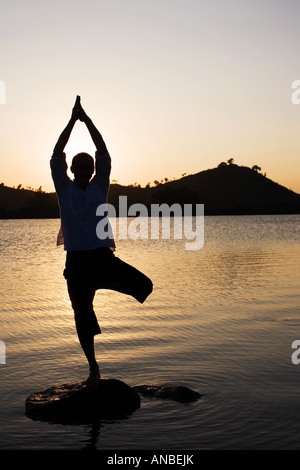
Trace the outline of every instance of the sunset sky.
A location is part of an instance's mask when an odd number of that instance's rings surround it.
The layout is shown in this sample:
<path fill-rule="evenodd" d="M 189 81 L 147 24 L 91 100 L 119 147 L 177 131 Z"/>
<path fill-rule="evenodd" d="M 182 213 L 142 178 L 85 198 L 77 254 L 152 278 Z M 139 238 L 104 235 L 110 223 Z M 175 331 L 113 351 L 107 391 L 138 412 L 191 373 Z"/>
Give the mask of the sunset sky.
<path fill-rule="evenodd" d="M 49 162 L 54 145 L 68 121 L 77 93 L 81 96 L 82 105 L 102 134 L 112 157 L 112 178 L 122 184 L 139 183 L 143 186 L 157 179 L 180 177 L 184 173 L 194 173 L 214 167 L 232 157 L 238 165 L 259 165 L 269 178 L 300 194 L 300 105 L 292 102 L 292 83 L 300 78 L 299 40 L 300 0 L 144 0 L 51 0 L 0 0 L 0 80 L 5 89 L 0 87 L 0 181 L 9 186 L 23 185 L 53 191 Z M 84 124 L 78 122 L 66 149 L 68 161 L 79 151 L 95 152 Z"/>

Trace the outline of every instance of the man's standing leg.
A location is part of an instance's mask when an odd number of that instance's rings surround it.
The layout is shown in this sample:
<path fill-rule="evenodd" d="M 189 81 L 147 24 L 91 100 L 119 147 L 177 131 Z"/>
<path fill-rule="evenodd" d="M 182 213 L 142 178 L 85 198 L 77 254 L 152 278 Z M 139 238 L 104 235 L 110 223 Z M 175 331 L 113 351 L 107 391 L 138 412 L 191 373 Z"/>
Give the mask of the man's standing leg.
<path fill-rule="evenodd" d="M 94 336 L 101 333 L 101 332 L 93 307 L 93 300 L 95 295 L 95 291 L 87 285 L 81 283 L 68 281 L 68 290 L 74 313 L 76 328 L 80 344 L 88 361 L 90 373 L 87 382 L 93 384 L 98 382 L 100 378 L 100 373 L 98 364 L 95 357 Z"/>

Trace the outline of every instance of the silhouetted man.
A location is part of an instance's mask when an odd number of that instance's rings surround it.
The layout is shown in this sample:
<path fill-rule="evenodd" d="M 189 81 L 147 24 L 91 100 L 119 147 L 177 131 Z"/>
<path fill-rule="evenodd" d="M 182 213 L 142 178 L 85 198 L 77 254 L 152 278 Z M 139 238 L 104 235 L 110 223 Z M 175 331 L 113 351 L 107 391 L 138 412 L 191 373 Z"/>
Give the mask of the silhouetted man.
<path fill-rule="evenodd" d="M 96 227 L 101 219 L 96 214 L 97 206 L 106 203 L 109 186 L 109 180 L 111 168 L 111 159 L 103 139 L 100 133 L 82 108 L 79 95 L 77 96 L 70 120 L 57 141 L 50 162 L 51 170 L 60 208 L 62 242 L 67 253 L 64 275 L 67 281 L 68 290 L 74 314 L 77 331 L 80 343 L 88 361 L 90 373 L 87 380 L 87 384 L 96 384 L 100 378 L 99 367 L 95 357 L 94 342 L 94 336 L 101 332 L 93 307 L 93 301 L 96 290 L 102 288 L 115 290 L 132 296 L 142 304 L 151 292 L 153 287 L 150 279 L 138 270 L 116 257 L 114 253 L 115 243 L 111 230 L 107 229 L 107 236 L 101 239 L 97 236 Z M 73 182 L 68 176 L 67 171 L 66 157 L 64 150 L 77 119 L 84 122 L 96 147 L 95 164 L 93 157 L 86 153 L 80 153 L 73 157 L 71 168 L 74 178 Z"/>

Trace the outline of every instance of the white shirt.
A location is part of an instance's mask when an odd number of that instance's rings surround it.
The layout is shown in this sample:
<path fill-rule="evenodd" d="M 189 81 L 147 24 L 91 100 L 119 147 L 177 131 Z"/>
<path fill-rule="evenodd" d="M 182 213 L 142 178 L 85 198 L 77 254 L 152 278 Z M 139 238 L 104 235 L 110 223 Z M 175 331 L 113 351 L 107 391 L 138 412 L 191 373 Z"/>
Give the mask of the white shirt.
<path fill-rule="evenodd" d="M 102 217 L 96 215 L 96 211 L 99 205 L 106 203 L 109 186 L 109 180 L 111 168 L 111 159 L 109 153 L 99 156 L 96 151 L 95 158 L 95 174 L 85 190 L 81 188 L 73 181 L 68 177 L 67 172 L 66 156 L 52 156 L 50 162 L 51 171 L 59 203 L 61 222 L 61 229 L 58 239 L 58 244 L 64 243 L 64 248 L 66 251 L 89 250 L 95 249 L 101 247 L 115 247 L 115 243 L 112 237 L 101 240 L 96 233 L 96 227 Z M 110 225 L 108 233 L 112 234 Z"/>

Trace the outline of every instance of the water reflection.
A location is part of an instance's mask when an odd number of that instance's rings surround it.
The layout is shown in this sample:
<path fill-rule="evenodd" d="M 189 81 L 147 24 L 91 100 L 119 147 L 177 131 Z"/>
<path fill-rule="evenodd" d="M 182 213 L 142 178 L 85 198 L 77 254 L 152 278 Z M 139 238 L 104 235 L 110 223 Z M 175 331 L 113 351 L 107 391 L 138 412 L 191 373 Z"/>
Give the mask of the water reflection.
<path fill-rule="evenodd" d="M 67 381 L 83 380 L 86 373 L 86 363 L 77 341 L 71 309 L 62 273 L 66 253 L 56 247 L 58 220 L 0 221 L 0 248 L 2 264 L 0 323 L 0 339 L 6 343 L 6 365 L 0 365 L 1 419 L 0 448 L 57 448 L 78 448 L 83 444 L 89 448 L 172 448 L 204 447 L 208 448 L 258 446 L 297 448 L 298 404 L 299 369 L 290 361 L 292 340 L 299 339 L 299 269 L 300 263 L 299 216 L 209 217 L 205 219 L 205 243 L 201 251 L 186 251 L 182 240 L 118 240 L 117 251 L 122 259 L 142 270 L 153 280 L 155 289 L 147 305 L 140 306 L 118 293 L 102 292 L 95 298 L 95 308 L 103 333 L 96 344 L 104 377 L 118 378 L 132 385 L 144 383 L 179 382 L 203 393 L 204 399 L 194 406 L 181 408 L 176 404 L 145 401 L 142 408 L 129 419 L 112 424 L 102 423 L 97 426 L 64 430 L 55 425 L 48 427 L 22 419 L 24 400 L 32 391 Z M 287 430 L 285 415 L 290 420 Z"/>

